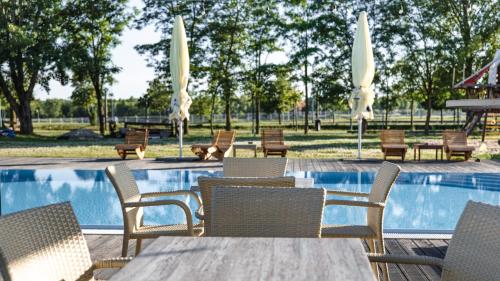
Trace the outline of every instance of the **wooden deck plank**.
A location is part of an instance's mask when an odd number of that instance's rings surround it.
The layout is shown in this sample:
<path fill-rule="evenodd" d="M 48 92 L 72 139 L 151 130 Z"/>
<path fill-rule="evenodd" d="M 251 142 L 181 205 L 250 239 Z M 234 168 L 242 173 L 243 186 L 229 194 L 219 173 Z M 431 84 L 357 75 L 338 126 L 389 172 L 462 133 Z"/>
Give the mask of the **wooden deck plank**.
<path fill-rule="evenodd" d="M 396 266 L 407 279 L 413 281 L 430 281 L 416 265 L 406 265 L 398 264 Z M 386 239 L 386 246 L 387 250 L 390 254 L 401 255 L 408 255 L 408 253 L 400 243 L 395 239 Z M 392 277 L 392 273 L 391 274 Z"/>

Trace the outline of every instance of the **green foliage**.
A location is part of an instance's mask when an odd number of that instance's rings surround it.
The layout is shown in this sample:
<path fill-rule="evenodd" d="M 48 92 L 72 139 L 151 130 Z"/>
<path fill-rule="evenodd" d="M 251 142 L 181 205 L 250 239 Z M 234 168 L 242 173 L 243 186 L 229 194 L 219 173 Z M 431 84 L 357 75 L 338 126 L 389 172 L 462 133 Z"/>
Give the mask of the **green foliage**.
<path fill-rule="evenodd" d="M 27 134 L 33 133 L 31 110 L 31 102 L 33 98 L 33 89 L 38 85 L 48 90 L 48 83 L 50 79 L 57 79 L 65 83 L 67 78 L 63 71 L 60 58 L 63 48 L 60 38 L 64 30 L 64 23 L 67 19 L 61 16 L 64 6 L 62 0 L 40 0 L 16 1 L 0 0 L 0 90 L 7 100 L 10 106 L 16 113 L 21 122 L 21 132 Z"/>

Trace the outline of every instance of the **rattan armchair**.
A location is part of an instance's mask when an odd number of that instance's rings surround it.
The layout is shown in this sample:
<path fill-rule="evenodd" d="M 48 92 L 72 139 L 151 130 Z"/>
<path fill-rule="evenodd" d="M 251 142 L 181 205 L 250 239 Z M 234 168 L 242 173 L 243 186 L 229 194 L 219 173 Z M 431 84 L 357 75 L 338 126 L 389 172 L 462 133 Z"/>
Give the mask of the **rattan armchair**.
<path fill-rule="evenodd" d="M 116 258 L 98 261 L 92 263 L 87 245 L 69 201 L 64 203 L 45 206 L 7 215 L 0 217 L 0 272 L 4 281 L 49 280 L 74 280 L 85 281 L 94 280 L 93 272 L 98 269 L 123 267 L 131 258 Z"/>
<path fill-rule="evenodd" d="M 232 158 L 224 158 L 223 163 L 223 169 L 224 177 L 281 177 L 285 176 L 286 169 L 287 165 L 287 158 Z"/>
<path fill-rule="evenodd" d="M 193 220 L 191 211 L 189 207 L 185 202 L 178 200 L 168 200 L 142 201 L 142 199 L 181 195 L 185 195 L 189 196 L 195 200 L 200 207 L 201 202 L 198 196 L 195 192 L 186 190 L 170 191 L 147 193 L 140 193 L 137 184 L 131 171 L 124 163 L 112 166 L 108 166 L 105 171 L 108 177 L 111 181 L 118 195 L 122 210 L 124 221 L 124 233 L 122 251 L 122 256 L 126 256 L 128 249 L 128 243 L 130 239 L 136 239 L 136 255 L 140 252 L 142 239 L 152 238 L 156 238 L 160 236 L 198 236 L 202 234 L 203 228 L 198 225 L 193 225 Z M 158 206 L 164 206 L 166 205 L 179 206 L 183 211 L 186 218 L 186 224 L 162 225 L 144 225 L 143 211 L 143 207 Z"/>
<path fill-rule="evenodd" d="M 371 262 L 386 263 L 413 264 L 438 266 L 442 268 L 441 281 L 487 281 L 500 280 L 500 206 L 494 206 L 476 202 L 469 201 L 460 218 L 448 248 L 444 259 L 426 256 L 377 255 L 371 254 L 369 258 Z"/>
<path fill-rule="evenodd" d="M 400 172 L 400 166 L 387 162 L 383 162 L 381 168 L 377 174 L 370 193 L 339 191 L 328 191 L 328 195 L 356 197 L 365 197 L 369 201 L 337 200 L 327 199 L 325 205 L 338 205 L 364 207 L 367 208 L 367 225 L 324 225 L 322 228 L 322 237 L 327 238 L 340 238 L 356 237 L 368 240 L 368 245 L 371 253 L 385 253 L 383 234 L 383 219 L 384 211 L 388 195 Z M 382 268 L 385 280 L 388 280 L 387 266 L 382 266 Z M 376 267 L 374 264 L 374 271 Z"/>
<path fill-rule="evenodd" d="M 210 235 L 210 229 L 205 226 L 210 224 L 211 214 L 211 196 L 212 194 L 211 189 L 214 187 L 225 187 L 248 186 L 277 187 L 295 187 L 295 177 L 284 177 L 254 178 L 250 177 L 246 178 L 240 177 L 233 178 L 225 177 L 226 178 L 218 177 L 198 177 L 199 190 L 202 198 L 203 206 L 198 209 L 196 213 L 197 218 L 204 222 L 205 230 L 204 229 L 206 235 Z"/>
<path fill-rule="evenodd" d="M 210 222 L 206 227 L 210 228 L 210 236 L 265 237 L 314 237 L 319 238 L 321 234 L 321 225 L 326 194 L 325 189 L 313 188 L 290 188 L 268 187 L 215 187 L 211 189 L 212 205 L 211 218 Z"/>

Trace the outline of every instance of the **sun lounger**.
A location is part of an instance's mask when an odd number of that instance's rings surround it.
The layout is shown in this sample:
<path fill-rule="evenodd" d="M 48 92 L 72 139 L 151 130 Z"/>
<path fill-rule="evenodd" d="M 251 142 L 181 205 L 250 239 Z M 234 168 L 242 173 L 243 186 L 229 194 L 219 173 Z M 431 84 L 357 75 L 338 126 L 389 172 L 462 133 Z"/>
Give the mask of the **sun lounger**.
<path fill-rule="evenodd" d="M 408 146 L 405 142 L 405 132 L 402 130 L 381 130 L 381 149 L 384 154 L 384 160 L 386 160 L 388 156 L 394 156 L 401 157 L 402 161 L 404 161 Z"/>
<path fill-rule="evenodd" d="M 261 144 L 264 155 L 266 157 L 269 155 L 279 155 L 282 157 L 286 156 L 288 150 L 288 146 L 284 144 L 284 138 L 282 129 L 262 129 L 261 136 Z"/>
<path fill-rule="evenodd" d="M 474 150 L 474 146 L 467 146 L 467 137 L 465 132 L 461 131 L 453 131 L 445 130 L 443 133 L 443 142 L 444 150 L 446 154 L 447 160 L 451 160 L 451 156 L 463 156 L 466 162 L 470 158 Z"/>
<path fill-rule="evenodd" d="M 235 131 L 226 131 L 218 130 L 214 136 L 211 144 L 195 144 L 191 146 L 191 151 L 196 155 L 202 160 L 208 160 L 214 158 L 218 160 L 222 160 L 225 157 L 230 155 L 232 151 L 235 135 Z"/>
<path fill-rule="evenodd" d="M 146 148 L 148 143 L 149 133 L 147 129 L 143 130 L 133 130 L 131 129 L 127 131 L 125 138 L 125 144 L 116 144 L 115 148 L 122 159 L 126 158 L 128 154 L 136 154 L 141 161 L 144 157 Z"/>

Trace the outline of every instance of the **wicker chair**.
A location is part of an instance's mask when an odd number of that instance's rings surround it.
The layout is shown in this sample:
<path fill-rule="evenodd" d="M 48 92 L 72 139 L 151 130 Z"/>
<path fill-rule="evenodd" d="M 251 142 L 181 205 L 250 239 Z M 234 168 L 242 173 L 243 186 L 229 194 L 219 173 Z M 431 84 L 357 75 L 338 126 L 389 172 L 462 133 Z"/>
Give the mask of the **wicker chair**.
<path fill-rule="evenodd" d="M 383 220 L 384 210 L 388 195 L 400 172 L 400 166 L 387 162 L 383 162 L 374 182 L 370 193 L 339 191 L 328 191 L 328 195 L 360 197 L 366 197 L 369 201 L 335 200 L 327 200 L 325 205 L 339 205 L 363 207 L 368 208 L 367 213 L 367 225 L 324 225 L 322 228 L 322 237 L 327 238 L 336 238 L 340 237 L 344 238 L 355 237 L 366 239 L 369 241 L 368 245 L 371 253 L 385 253 L 383 234 Z M 383 265 L 382 269 L 384 274 L 384 278 L 388 278 L 387 267 Z M 374 271 L 377 266 L 373 265 Z"/>
<path fill-rule="evenodd" d="M 136 154 L 141 161 L 145 157 L 145 152 L 148 142 L 149 137 L 149 133 L 148 129 L 142 130 L 135 130 L 131 129 L 126 132 L 125 140 L 125 144 L 117 144 L 115 147 L 119 156 L 124 160 L 128 154 Z"/>
<path fill-rule="evenodd" d="M 381 130 L 381 149 L 384 154 L 384 160 L 386 160 L 387 156 L 394 156 L 401 157 L 402 161 L 404 161 L 408 146 L 405 142 L 405 132 L 402 130 Z"/>
<path fill-rule="evenodd" d="M 443 133 L 443 147 L 446 154 L 447 160 L 451 160 L 451 156 L 463 156 L 466 162 L 470 158 L 474 150 L 474 146 L 467 146 L 467 136 L 465 132 L 461 131 L 455 131 L 445 130 Z"/>
<path fill-rule="evenodd" d="M 264 155 L 266 157 L 269 155 L 279 155 L 282 157 L 286 156 L 288 150 L 288 146 L 284 144 L 284 138 L 282 129 L 262 129 L 261 136 L 261 144 Z"/>
<path fill-rule="evenodd" d="M 372 253 L 369 257 L 372 262 L 385 263 L 414 264 L 440 266 L 442 269 L 441 281 L 481 281 L 500 280 L 500 206 L 494 206 L 476 202 L 469 201 L 460 218 L 448 248 L 444 259 L 427 256 L 373 255 Z"/>
<path fill-rule="evenodd" d="M 202 226 L 194 225 L 190 208 L 185 202 L 178 200 L 168 200 L 142 201 L 142 199 L 168 196 L 185 195 L 191 196 L 201 207 L 201 202 L 196 192 L 183 190 L 175 191 L 168 191 L 148 193 L 140 193 L 137 184 L 131 171 L 124 163 L 112 166 L 108 166 L 105 171 L 108 177 L 111 181 L 118 195 L 121 205 L 124 221 L 124 233 L 122 251 L 122 256 L 127 256 L 128 245 L 129 239 L 136 239 L 136 255 L 140 252 L 142 239 L 152 238 L 156 238 L 160 236 L 198 236 L 202 234 L 203 230 Z M 187 224 L 163 225 L 144 225 L 143 220 L 143 207 L 156 206 L 163 206 L 166 205 L 172 205 L 180 207 L 185 213 Z"/>
<path fill-rule="evenodd" d="M 94 280 L 93 271 L 98 269 L 111 268 L 122 268 L 131 258 L 117 258 L 99 261 L 92 263 L 87 245 L 69 201 L 64 203 L 45 206 L 7 215 L 0 217 L 0 271 L 4 281 L 49 280 L 78 280 L 83 281 Z"/>
<path fill-rule="evenodd" d="M 214 136 L 211 144 L 195 144 L 191 146 L 192 152 L 196 155 L 202 160 L 208 160 L 214 158 L 218 160 L 222 160 L 225 157 L 229 156 L 233 150 L 233 145 L 235 137 L 235 131 L 228 131 L 218 130 Z"/>
<path fill-rule="evenodd" d="M 211 189 L 214 187 L 224 187 L 247 186 L 279 187 L 295 187 L 295 177 L 250 178 L 232 178 L 202 177 L 198 177 L 198 182 L 203 204 L 204 205 L 197 210 L 196 215 L 198 219 L 203 220 L 205 228 L 205 234 L 210 236 L 210 229 L 205 226 L 210 225 L 211 213 Z"/>
<path fill-rule="evenodd" d="M 326 193 L 325 189 L 311 188 L 290 188 L 268 187 L 215 187 L 211 189 L 212 205 L 211 222 L 207 226 L 210 230 L 210 236 L 266 237 L 314 237 L 319 238 L 321 234 L 321 225 Z"/>
<path fill-rule="evenodd" d="M 285 175 L 287 164 L 287 158 L 232 158 L 224 158 L 223 163 L 223 169 L 224 177 L 282 177 Z"/>

